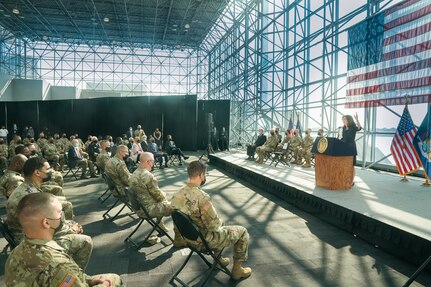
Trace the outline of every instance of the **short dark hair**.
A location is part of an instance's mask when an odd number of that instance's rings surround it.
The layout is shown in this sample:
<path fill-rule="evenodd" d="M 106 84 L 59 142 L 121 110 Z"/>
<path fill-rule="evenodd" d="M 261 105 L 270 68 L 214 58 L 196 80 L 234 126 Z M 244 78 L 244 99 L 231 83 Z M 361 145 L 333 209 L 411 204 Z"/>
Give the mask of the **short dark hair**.
<path fill-rule="evenodd" d="M 39 193 L 32 193 L 28 194 L 21 199 L 18 204 L 16 213 L 20 223 L 22 224 L 22 219 L 25 218 L 31 217 L 38 213 L 42 211 L 46 211 L 49 207 L 49 205 L 56 197 L 50 193 L 44 192 Z"/>
<path fill-rule="evenodd" d="M 44 165 L 45 162 L 47 162 L 47 160 L 41 157 L 36 157 L 28 159 L 24 165 L 23 169 L 23 173 L 25 177 L 31 176 L 34 172 L 35 171 L 41 169 Z"/>
<path fill-rule="evenodd" d="M 197 160 L 192 162 L 191 162 L 187 168 L 187 173 L 188 171 L 189 178 L 193 178 L 200 175 L 200 174 L 205 173 L 206 169 L 206 165 L 201 161 Z"/>
<path fill-rule="evenodd" d="M 15 154 L 23 154 L 23 153 L 25 146 L 21 144 L 15 147 Z"/>

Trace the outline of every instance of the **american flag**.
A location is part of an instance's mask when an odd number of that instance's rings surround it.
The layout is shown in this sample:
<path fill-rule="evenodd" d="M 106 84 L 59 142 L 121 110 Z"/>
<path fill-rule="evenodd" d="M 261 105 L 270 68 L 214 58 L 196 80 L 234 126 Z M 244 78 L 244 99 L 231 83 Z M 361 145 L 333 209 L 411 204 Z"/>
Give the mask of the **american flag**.
<path fill-rule="evenodd" d="M 348 32 L 349 49 L 346 98 L 346 108 L 370 107 L 382 105 L 396 105 L 405 104 L 404 95 L 410 95 L 410 104 L 427 103 L 431 93 L 431 77 L 429 71 L 431 64 L 431 0 L 406 0 L 351 27 Z"/>
<path fill-rule="evenodd" d="M 397 168 L 400 175 L 405 175 L 413 172 L 417 170 L 421 165 L 419 158 L 415 152 L 415 148 L 413 144 L 413 140 L 415 136 L 417 130 L 412 120 L 406 104 L 402 117 L 395 133 L 390 149 L 393 157 L 396 163 Z"/>

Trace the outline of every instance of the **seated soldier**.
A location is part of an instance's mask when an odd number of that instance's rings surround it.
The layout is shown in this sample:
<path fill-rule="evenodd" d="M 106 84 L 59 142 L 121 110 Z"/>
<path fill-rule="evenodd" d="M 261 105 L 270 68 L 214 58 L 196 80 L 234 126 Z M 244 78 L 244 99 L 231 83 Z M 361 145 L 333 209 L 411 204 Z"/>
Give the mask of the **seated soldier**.
<path fill-rule="evenodd" d="M 44 149 L 48 142 L 46 138 L 45 139 L 45 135 L 44 132 L 40 132 L 39 136 L 36 142 L 37 144 L 40 148 L 42 150 Z"/>
<path fill-rule="evenodd" d="M 7 159 L 9 158 L 9 154 L 8 147 L 7 143 L 4 138 L 0 137 L 0 171 L 2 171 L 6 169 L 7 165 Z"/>
<path fill-rule="evenodd" d="M 121 278 L 115 274 L 103 274 L 95 276 L 90 276 L 84 273 L 83 269 L 68 255 L 66 250 L 54 240 L 55 231 L 61 228 L 63 221 L 63 213 L 61 203 L 52 195 L 43 193 L 27 194 L 20 202 L 17 207 L 17 217 L 22 227 L 25 234 L 25 240 L 18 245 L 11 253 L 7 259 L 5 271 L 5 280 L 6 286 L 118 286 L 122 286 Z"/>
<path fill-rule="evenodd" d="M 257 147 L 256 151 L 257 155 L 256 163 L 262 164 L 265 156 L 266 151 L 267 152 L 271 152 L 275 150 L 279 142 L 279 140 L 277 136 L 275 134 L 275 130 L 273 129 L 271 129 L 269 138 L 268 138 L 263 146 Z"/>
<path fill-rule="evenodd" d="M 184 160 L 186 160 L 190 157 L 185 156 L 181 150 L 182 149 L 178 148 L 173 140 L 172 135 L 168 135 L 167 138 L 167 140 L 165 144 L 165 151 L 166 151 L 168 155 L 177 155 L 179 160 L 180 165 L 182 165 L 182 159 L 180 158 L 184 158 Z"/>
<path fill-rule="evenodd" d="M 291 138 L 290 140 L 289 151 L 292 155 L 294 159 L 294 163 L 297 164 L 300 164 L 300 162 L 298 163 L 298 156 L 299 148 L 301 147 L 301 143 L 302 141 L 300 135 L 299 137 L 299 132 L 298 130 L 294 130 L 294 134 Z"/>
<path fill-rule="evenodd" d="M 298 151 L 298 157 L 297 161 L 300 165 L 303 157 L 305 160 L 305 162 L 303 166 L 307 168 L 311 167 L 311 162 L 310 164 L 311 158 L 311 150 L 313 146 L 314 141 L 312 137 L 311 136 L 311 130 L 312 129 L 308 128 L 305 133 L 307 133 L 302 141 L 301 146 Z"/>
<path fill-rule="evenodd" d="M 110 149 L 110 145 L 108 141 L 106 140 L 102 140 L 100 144 L 100 147 L 101 151 L 97 156 L 96 160 L 96 164 L 102 172 L 103 170 L 104 172 L 106 163 L 110 158 L 110 154 L 109 153 Z"/>
<path fill-rule="evenodd" d="M 90 174 L 92 178 L 97 178 L 94 167 L 93 162 L 86 159 L 82 154 L 80 148 L 79 142 L 76 138 L 72 140 L 72 146 L 69 148 L 68 153 L 68 159 L 70 166 L 74 167 L 77 165 L 81 168 L 82 172 L 81 177 L 81 179 L 87 179 L 88 177 L 86 174 L 87 168 L 87 166 L 90 171 Z"/>
<path fill-rule="evenodd" d="M 15 156 L 11 160 L 8 168 L 0 179 L 0 190 L 7 199 L 15 189 L 25 181 L 21 174 L 24 165 L 27 159 L 24 155 L 20 154 Z"/>
<path fill-rule="evenodd" d="M 257 138 L 254 144 L 248 145 L 247 146 L 247 150 L 248 160 L 254 160 L 254 157 L 256 150 L 257 147 L 261 146 L 265 143 L 267 139 L 265 135 L 264 136 L 264 132 L 263 128 L 259 128 L 258 133 L 259 133 Z"/>
<path fill-rule="evenodd" d="M 116 187 L 116 192 L 112 195 L 116 196 L 120 195 L 125 196 L 124 188 L 128 187 L 129 181 L 131 175 L 126 165 L 125 161 L 128 157 L 129 153 L 127 146 L 123 145 L 119 145 L 116 150 L 116 154 L 108 160 L 105 166 L 105 171 L 108 176 L 110 176 Z"/>
<path fill-rule="evenodd" d="M 54 139 L 53 137 L 49 137 L 47 142 L 44 146 L 43 150 L 43 157 L 49 161 L 52 165 L 55 170 L 58 170 L 59 168 L 59 163 L 60 155 L 55 144 L 54 143 Z"/>
<path fill-rule="evenodd" d="M 249 235 L 246 228 L 239 226 L 224 226 L 211 202 L 210 196 L 199 188 L 206 182 L 206 168 L 205 164 L 199 161 L 192 161 L 187 169 L 189 180 L 186 186 L 174 194 L 171 203 L 172 209 L 181 211 L 189 216 L 202 232 L 211 249 L 220 250 L 226 247 L 234 245 L 234 261 L 232 271 L 232 277 L 236 280 L 249 277 L 252 271 L 250 267 L 242 267 L 242 263 L 247 259 L 249 240 Z M 220 257 L 220 261 L 225 265 L 228 265 L 230 261 L 227 257 Z M 190 242 L 193 244 L 199 246 L 200 242 Z"/>
<path fill-rule="evenodd" d="M 16 135 L 15 135 L 9 145 L 9 151 L 8 149 L 9 157 L 9 158 L 13 158 L 11 157 L 15 156 L 15 148 L 20 145 L 22 145 L 22 141 L 20 136 Z"/>
<path fill-rule="evenodd" d="M 129 180 L 129 185 L 131 189 L 136 195 L 137 200 L 148 212 L 150 216 L 159 218 L 165 216 L 170 216 L 172 212 L 170 202 L 167 201 L 166 194 L 159 189 L 157 179 L 150 171 L 152 170 L 154 163 L 154 156 L 149 152 L 145 152 L 141 154 L 139 165 L 138 167 L 131 176 Z M 154 236 L 148 241 L 153 244 L 160 242 L 160 238 Z M 159 226 L 168 234 L 169 230 L 161 220 Z M 145 213 L 140 210 L 136 212 L 140 217 L 145 217 Z"/>
<path fill-rule="evenodd" d="M 27 160 L 23 167 L 23 171 L 25 180 L 13 191 L 8 200 L 6 208 L 7 212 L 7 222 L 11 231 L 18 240 L 22 240 L 22 228 L 19 224 L 17 214 L 17 207 L 22 198 L 26 195 L 32 193 L 42 193 L 41 186 L 43 181 L 48 181 L 51 170 L 47 161 L 39 157 L 35 157 Z M 91 237 L 81 234 L 83 231 L 82 226 L 73 221 L 67 220 L 60 230 L 55 233 L 55 239 L 57 243 L 67 250 L 67 252 L 81 268 L 85 268 L 88 262 L 93 247 Z M 72 206 L 70 202 L 66 201 L 64 197 L 60 196 L 55 197 L 61 202 L 66 219 L 72 219 L 73 215 Z"/>

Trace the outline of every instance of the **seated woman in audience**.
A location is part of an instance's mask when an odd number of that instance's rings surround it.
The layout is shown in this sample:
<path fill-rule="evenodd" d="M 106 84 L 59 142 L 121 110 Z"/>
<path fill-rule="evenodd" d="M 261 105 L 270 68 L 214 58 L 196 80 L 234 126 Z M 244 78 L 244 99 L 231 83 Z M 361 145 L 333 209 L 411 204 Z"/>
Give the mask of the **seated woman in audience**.
<path fill-rule="evenodd" d="M 142 147 L 140 143 L 141 141 L 139 136 L 136 136 L 134 140 L 134 142 L 132 146 L 130 156 L 134 162 L 138 162 L 139 161 L 139 157 L 140 155 L 143 151 Z"/>

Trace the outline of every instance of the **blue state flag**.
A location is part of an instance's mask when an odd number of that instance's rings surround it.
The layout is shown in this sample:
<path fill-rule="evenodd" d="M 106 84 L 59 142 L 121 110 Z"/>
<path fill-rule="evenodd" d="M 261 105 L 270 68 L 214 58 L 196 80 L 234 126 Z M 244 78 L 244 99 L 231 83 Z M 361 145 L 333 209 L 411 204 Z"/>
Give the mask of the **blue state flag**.
<path fill-rule="evenodd" d="M 413 140 L 413 144 L 416 152 L 421 162 L 426 176 L 428 180 L 430 180 L 431 170 L 431 138 L 430 140 L 431 134 L 431 105 L 428 105 L 428 111 L 419 128 L 417 131 L 415 136 Z"/>

